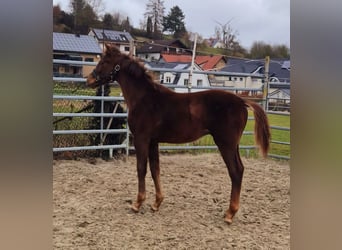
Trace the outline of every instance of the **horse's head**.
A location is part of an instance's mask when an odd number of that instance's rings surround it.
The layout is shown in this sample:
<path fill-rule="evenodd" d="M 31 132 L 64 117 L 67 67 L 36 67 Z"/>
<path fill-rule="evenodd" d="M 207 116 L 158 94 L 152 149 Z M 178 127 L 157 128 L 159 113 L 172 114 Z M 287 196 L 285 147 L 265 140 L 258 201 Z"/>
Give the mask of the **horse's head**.
<path fill-rule="evenodd" d="M 100 85 L 102 85 L 106 83 L 115 81 L 115 77 L 117 73 L 118 73 L 120 69 L 120 65 L 118 64 L 121 53 L 118 48 L 105 44 L 106 50 L 102 56 L 101 60 L 98 63 L 95 69 L 88 75 L 87 80 L 87 86 L 94 88 Z"/>

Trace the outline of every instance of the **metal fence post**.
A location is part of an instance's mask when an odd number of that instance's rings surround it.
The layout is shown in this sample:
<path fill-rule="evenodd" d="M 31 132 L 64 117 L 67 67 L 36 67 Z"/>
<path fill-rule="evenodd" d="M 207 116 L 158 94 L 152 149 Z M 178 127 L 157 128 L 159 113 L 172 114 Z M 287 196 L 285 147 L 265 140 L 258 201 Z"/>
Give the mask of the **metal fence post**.
<path fill-rule="evenodd" d="M 126 159 L 129 155 L 129 146 L 130 148 L 129 138 L 130 130 L 129 132 L 128 117 L 129 110 L 127 107 L 127 111 L 125 112 L 127 112 L 126 127 Z"/>
<path fill-rule="evenodd" d="M 263 107 L 266 112 L 268 109 L 268 99 L 269 82 L 269 68 L 270 58 L 271 57 L 267 56 L 265 58 L 265 70 L 264 74 L 265 74 L 264 78 L 263 95 Z"/>

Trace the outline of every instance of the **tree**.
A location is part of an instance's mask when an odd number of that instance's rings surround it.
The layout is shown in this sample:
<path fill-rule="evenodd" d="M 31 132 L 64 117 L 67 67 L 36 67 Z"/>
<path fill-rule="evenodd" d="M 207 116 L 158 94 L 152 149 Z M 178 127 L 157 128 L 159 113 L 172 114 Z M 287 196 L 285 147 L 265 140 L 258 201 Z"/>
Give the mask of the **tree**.
<path fill-rule="evenodd" d="M 86 0 L 89 5 L 93 10 L 97 17 L 103 16 L 102 15 L 102 14 L 105 10 L 104 4 L 102 0 Z"/>
<path fill-rule="evenodd" d="M 70 0 L 70 4 L 72 11 L 72 12 L 74 19 L 74 24 L 73 31 L 76 33 L 87 34 L 89 30 L 90 27 L 95 25 L 98 22 L 96 14 L 91 6 L 84 0 Z"/>
<path fill-rule="evenodd" d="M 61 5 L 55 5 L 57 6 L 53 6 L 53 24 L 55 25 L 59 24 L 62 16 L 62 12 L 60 6 Z"/>
<path fill-rule="evenodd" d="M 67 13 L 62 10 L 61 9 L 59 5 L 55 5 L 57 6 L 53 6 L 53 31 L 56 32 L 72 33 L 73 21 L 73 17 L 71 14 Z"/>
<path fill-rule="evenodd" d="M 162 25 L 162 21 L 163 21 L 165 7 L 164 6 L 164 1 L 160 0 L 149 0 L 146 6 L 146 11 L 144 15 L 146 19 L 149 17 L 151 18 L 153 26 L 153 38 L 156 39 L 161 38 Z"/>
<path fill-rule="evenodd" d="M 163 18 L 163 31 L 168 31 L 172 33 L 173 33 L 174 38 L 179 38 L 183 36 L 186 31 L 184 20 L 185 16 L 182 11 L 178 6 L 173 6 L 175 7 L 171 8 L 170 12 L 167 16 Z"/>
<path fill-rule="evenodd" d="M 114 19 L 112 15 L 108 13 L 106 13 L 103 18 L 103 27 L 106 29 L 113 29 L 115 24 L 114 21 Z"/>
<path fill-rule="evenodd" d="M 86 4 L 87 3 L 83 0 L 70 0 L 70 5 L 71 9 L 74 19 L 74 30 L 77 30 L 78 25 L 80 25 L 81 15 L 82 15 L 82 11 L 84 8 Z"/>
<path fill-rule="evenodd" d="M 116 12 L 111 16 L 113 16 L 114 24 L 114 26 L 118 29 L 120 26 L 122 22 L 123 18 L 121 14 L 119 13 L 121 12 Z"/>
<path fill-rule="evenodd" d="M 261 41 L 257 41 L 252 44 L 252 46 L 250 50 L 250 58 L 263 58 L 267 56 L 269 56 L 272 58 L 288 58 L 290 57 L 289 53 L 289 49 L 284 45 L 278 45 L 272 46 Z"/>
<path fill-rule="evenodd" d="M 130 32 L 132 28 L 130 24 L 129 17 L 126 17 L 126 20 L 123 20 L 121 24 L 122 30 L 127 31 L 125 32 Z"/>
<path fill-rule="evenodd" d="M 148 38 L 152 38 L 152 28 L 153 30 L 152 25 L 152 21 L 151 17 L 149 17 L 147 18 L 146 33 Z"/>
<path fill-rule="evenodd" d="M 220 27 L 218 26 L 215 27 L 215 35 L 217 39 L 223 43 L 225 49 L 234 51 L 233 50 L 238 46 L 236 45 L 240 43 L 237 40 L 237 38 L 238 32 L 231 27 L 230 23 L 232 19 L 229 20 L 229 21 L 224 24 L 222 24 L 216 21 L 214 21 L 220 25 Z"/>
<path fill-rule="evenodd" d="M 232 46 L 232 51 L 231 55 L 233 56 L 240 57 L 245 57 L 246 53 L 247 55 L 247 50 L 241 46 L 239 42 L 234 42 Z"/>
<path fill-rule="evenodd" d="M 275 45 L 274 47 L 273 45 L 273 50 L 275 55 L 277 56 L 275 57 L 282 58 L 288 58 L 290 57 L 290 53 L 289 48 L 285 45 Z"/>

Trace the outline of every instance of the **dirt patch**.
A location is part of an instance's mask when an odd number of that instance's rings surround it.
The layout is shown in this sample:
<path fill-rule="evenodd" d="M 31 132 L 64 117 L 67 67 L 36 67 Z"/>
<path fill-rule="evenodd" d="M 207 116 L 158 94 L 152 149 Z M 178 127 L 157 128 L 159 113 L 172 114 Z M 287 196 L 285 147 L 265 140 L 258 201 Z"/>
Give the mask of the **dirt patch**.
<path fill-rule="evenodd" d="M 83 160 L 77 161 L 54 161 L 53 172 L 53 245 L 55 249 L 234 249 L 290 249 L 290 169 L 288 163 L 266 160 L 242 158 L 245 170 L 241 195 L 241 207 L 230 226 L 223 221 L 224 212 L 228 207 L 231 184 L 223 161 L 218 153 L 195 155 L 189 154 L 161 155 L 161 180 L 165 198 L 158 212 L 151 212 L 150 207 L 154 200 L 154 186 L 149 172 L 146 178 L 147 198 L 140 212 L 136 214 L 131 211 L 130 206 L 137 193 L 137 185 L 135 157 L 131 156 L 126 160 L 117 160 L 105 161 L 97 159 L 92 162 Z"/>

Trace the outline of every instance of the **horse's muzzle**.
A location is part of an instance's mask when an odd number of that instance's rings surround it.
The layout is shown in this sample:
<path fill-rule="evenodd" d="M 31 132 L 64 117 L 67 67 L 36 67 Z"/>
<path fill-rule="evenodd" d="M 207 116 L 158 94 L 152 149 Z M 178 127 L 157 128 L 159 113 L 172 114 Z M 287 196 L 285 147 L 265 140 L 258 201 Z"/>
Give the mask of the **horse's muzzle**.
<path fill-rule="evenodd" d="M 86 81 L 86 85 L 89 87 L 94 88 L 98 85 L 98 82 L 96 81 L 96 77 L 95 79 L 91 74 L 89 74 Z"/>
<path fill-rule="evenodd" d="M 94 69 L 88 76 L 87 78 L 86 85 L 89 87 L 93 88 L 97 87 L 100 83 L 97 75 Z"/>

